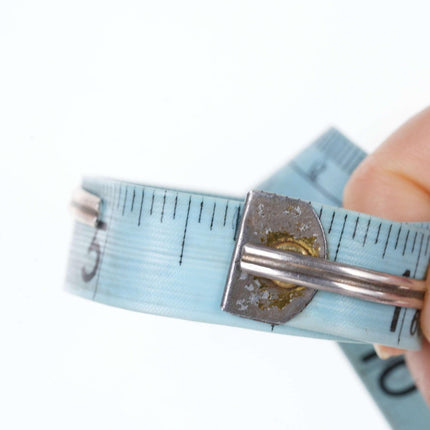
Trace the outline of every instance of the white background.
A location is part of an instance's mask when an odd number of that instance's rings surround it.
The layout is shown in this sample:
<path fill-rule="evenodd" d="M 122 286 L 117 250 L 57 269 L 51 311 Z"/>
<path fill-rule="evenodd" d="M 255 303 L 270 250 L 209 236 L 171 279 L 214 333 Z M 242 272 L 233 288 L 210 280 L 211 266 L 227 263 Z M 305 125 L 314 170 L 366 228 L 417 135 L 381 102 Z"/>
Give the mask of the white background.
<path fill-rule="evenodd" d="M 69 197 L 83 174 L 112 176 L 150 183 L 240 196 L 280 166 L 330 125 L 335 125 L 366 149 L 372 150 L 399 124 L 430 101 L 429 9 L 426 2 L 348 2 L 340 1 L 276 2 L 225 1 L 209 2 L 78 1 L 68 2 L 3 0 L 0 4 L 0 344 L 0 428 L 5 429 L 345 429 L 387 429 L 384 420 L 335 344 L 150 316 L 112 308 L 68 295 L 62 291 L 72 221 L 67 210 Z"/>

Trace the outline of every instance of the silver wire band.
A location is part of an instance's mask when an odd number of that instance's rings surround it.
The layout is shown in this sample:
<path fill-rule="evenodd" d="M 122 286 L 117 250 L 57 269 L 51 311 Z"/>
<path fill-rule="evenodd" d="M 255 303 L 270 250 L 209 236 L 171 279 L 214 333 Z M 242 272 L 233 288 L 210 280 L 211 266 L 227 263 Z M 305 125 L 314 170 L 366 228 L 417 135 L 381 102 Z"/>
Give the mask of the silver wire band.
<path fill-rule="evenodd" d="M 240 263 L 241 270 L 255 276 L 345 295 L 365 300 L 402 307 L 421 309 L 423 305 L 423 301 L 426 288 L 425 281 L 408 278 L 374 271 L 310 256 L 302 255 L 294 252 L 282 251 L 265 246 L 255 245 L 247 243 L 243 246 Z"/>
<path fill-rule="evenodd" d="M 73 193 L 72 200 L 70 204 L 70 208 L 75 218 L 79 221 L 93 227 L 97 225 L 100 214 L 101 204 L 101 199 L 94 194 L 88 192 L 81 188 L 79 188 Z"/>

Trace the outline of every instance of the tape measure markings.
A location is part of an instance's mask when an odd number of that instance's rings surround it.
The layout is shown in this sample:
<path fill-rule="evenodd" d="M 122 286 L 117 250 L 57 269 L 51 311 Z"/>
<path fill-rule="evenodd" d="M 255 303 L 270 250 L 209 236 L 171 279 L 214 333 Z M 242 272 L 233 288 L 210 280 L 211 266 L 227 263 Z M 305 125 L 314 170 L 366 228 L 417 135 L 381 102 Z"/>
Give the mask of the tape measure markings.
<path fill-rule="evenodd" d="M 384 249 L 382 255 L 382 259 L 386 258 L 385 257 L 386 252 L 388 244 L 390 238 L 393 225 L 391 223 L 388 230 L 388 232 L 385 243 Z"/>
<path fill-rule="evenodd" d="M 365 157 L 363 151 L 351 143 L 345 141 L 339 152 L 339 147 L 337 140 L 339 133 L 335 129 L 331 129 L 327 132 L 314 143 L 314 146 L 349 175 L 351 174 L 356 167 Z"/>
<path fill-rule="evenodd" d="M 342 228 L 340 235 L 339 240 L 337 244 L 336 251 L 334 259 L 334 261 L 337 261 L 338 254 L 340 246 L 344 232 L 345 228 L 345 226 L 347 219 L 348 215 L 346 213 L 344 219 L 343 223 Z"/>
<path fill-rule="evenodd" d="M 405 317 L 406 315 L 406 308 L 404 308 L 403 316 L 402 319 L 398 335 L 398 343 L 400 343 L 401 334 L 403 329 Z"/>
<path fill-rule="evenodd" d="M 411 253 L 413 253 L 415 248 L 416 240 L 417 236 L 417 232 L 415 232 L 415 233 L 412 246 Z"/>
<path fill-rule="evenodd" d="M 422 248 L 424 237 L 424 233 L 421 233 L 421 238 L 418 255 L 413 276 L 415 279 L 418 268 L 419 263 L 421 256 Z"/>
<path fill-rule="evenodd" d="M 381 389 L 386 395 L 394 397 L 399 397 L 407 395 L 417 391 L 415 384 L 410 380 L 406 382 L 405 386 L 396 388 L 389 386 L 388 377 L 398 368 L 406 365 L 405 360 L 402 358 L 397 357 L 387 362 L 386 361 L 387 365 L 379 375 L 377 379 L 379 385 Z M 380 362 L 379 358 L 374 350 L 370 350 L 362 355 L 361 354 L 360 360 L 364 363 L 368 363 L 372 362 L 375 364 Z"/>
<path fill-rule="evenodd" d="M 179 265 L 182 265 L 182 263 L 184 251 L 185 242 L 187 230 L 189 217 L 191 202 L 191 195 L 189 198 L 187 212 L 186 219 L 183 236 L 181 250 L 179 261 Z"/>
<path fill-rule="evenodd" d="M 226 224 L 227 215 L 229 206 L 229 202 L 227 201 L 225 210 L 224 215 L 223 226 L 227 225 Z"/>
<path fill-rule="evenodd" d="M 136 187 L 134 187 L 132 192 L 129 192 L 130 185 L 124 184 L 120 184 L 114 206 L 117 213 L 120 212 L 122 217 L 127 218 L 128 214 L 126 207 L 130 207 L 129 214 L 133 213 L 134 202 L 136 194 Z M 159 222 L 162 224 L 170 207 L 169 200 L 172 191 L 165 189 L 164 190 L 152 188 L 151 201 L 148 209 L 148 213 L 151 218 L 154 215 L 158 200 L 162 200 Z M 226 227 L 229 216 L 229 205 L 231 201 L 227 199 L 222 215 L 222 221 L 218 222 L 220 208 L 215 200 L 210 210 L 207 214 L 208 229 L 213 232 L 215 223 Z M 184 198 L 188 197 L 188 203 L 186 207 L 185 223 L 184 225 L 178 260 L 178 264 L 182 266 L 186 244 L 186 240 L 192 201 L 192 195 L 181 191 Z M 231 219 L 232 240 L 236 241 L 237 231 L 240 222 L 241 204 L 238 204 Z M 141 226 L 144 207 L 145 191 L 146 187 L 142 186 L 140 207 L 137 222 L 137 226 Z M 199 205 L 198 218 L 199 225 L 205 212 L 205 200 L 202 198 Z M 173 204 L 172 219 L 175 221 L 178 204 L 179 192 L 176 192 Z M 131 201 L 128 206 L 128 200 L 131 195 Z"/>
<path fill-rule="evenodd" d="M 402 309 L 401 307 L 397 306 L 396 306 L 393 312 L 393 318 L 390 325 L 390 330 L 391 332 L 395 332 L 396 330 L 399 316 Z"/>
<path fill-rule="evenodd" d="M 398 232 L 397 234 L 395 243 L 394 248 L 396 251 L 398 244 L 400 235 L 402 230 L 403 224 L 400 224 L 400 228 L 399 226 Z"/>
<path fill-rule="evenodd" d="M 204 200 L 203 197 L 200 203 L 200 209 L 198 218 L 198 222 L 200 225 L 201 221 L 202 212 L 203 210 Z"/>
<path fill-rule="evenodd" d="M 215 214 L 216 206 L 216 202 L 214 202 L 213 207 L 212 216 L 210 225 L 210 229 L 211 231 L 213 227 L 213 223 Z"/>
<path fill-rule="evenodd" d="M 329 198 L 331 202 L 339 206 L 340 206 L 342 202 L 329 191 L 322 186 L 318 184 L 317 179 L 314 173 L 314 175 L 307 173 L 296 163 L 295 162 L 291 162 L 290 161 L 289 166 L 294 170 L 301 176 L 308 181 L 324 195 L 328 198 Z"/>
<path fill-rule="evenodd" d="M 165 190 L 163 197 L 163 203 L 161 213 L 160 219 L 160 223 L 162 223 L 163 222 L 164 212 L 166 200 L 166 195 L 167 191 Z"/>
<path fill-rule="evenodd" d="M 150 215 L 152 215 L 154 203 L 155 195 L 155 191 L 153 191 L 152 196 L 151 202 L 150 213 L 149 211 Z"/>
<path fill-rule="evenodd" d="M 121 216 L 128 216 L 125 209 L 127 206 L 127 201 L 129 194 L 127 185 L 122 185 L 119 187 L 118 198 L 115 199 L 117 211 L 122 207 Z M 172 191 L 165 189 L 162 193 L 162 204 L 160 212 L 160 224 L 162 224 L 165 219 L 166 212 L 169 206 L 168 201 L 168 192 Z M 235 214 L 232 218 L 231 229 L 234 231 L 233 236 L 233 240 L 236 240 L 237 229 L 240 222 L 240 211 L 241 205 L 238 205 L 235 210 Z M 209 230 L 212 231 L 217 218 L 217 212 L 219 212 L 216 201 L 213 204 L 208 221 Z M 160 198 L 160 190 L 152 189 L 151 204 L 149 208 L 149 216 L 152 216 L 154 211 L 154 206 L 157 198 Z M 139 214 L 137 220 L 137 225 L 141 226 L 143 208 L 145 195 L 145 187 L 142 185 L 141 196 Z M 222 227 L 226 226 L 228 217 L 230 200 L 226 200 L 225 206 L 222 217 Z M 175 221 L 179 195 L 178 191 L 175 196 L 172 214 L 172 219 Z M 198 216 L 198 223 L 201 223 L 205 202 L 203 197 L 200 202 Z M 132 199 L 130 205 L 130 213 L 133 213 L 134 204 L 136 195 L 136 189 L 133 187 Z M 193 195 L 189 194 L 189 205 Z M 121 197 L 123 198 L 122 203 L 121 202 Z M 187 216 L 189 214 L 187 208 Z M 184 235 L 185 233 L 185 226 L 184 228 Z"/>
<path fill-rule="evenodd" d="M 357 215 L 354 228 L 352 236 L 352 239 L 355 239 L 356 234 L 358 225 L 360 218 L 360 217 L 361 216 Z"/>
<path fill-rule="evenodd" d="M 178 198 L 178 194 L 176 194 L 174 208 L 173 215 L 173 219 L 177 218 L 176 217 L 177 204 Z"/>
<path fill-rule="evenodd" d="M 130 212 L 133 212 L 134 205 L 135 199 L 135 189 L 133 189 L 133 193 L 131 205 L 130 210 Z"/>

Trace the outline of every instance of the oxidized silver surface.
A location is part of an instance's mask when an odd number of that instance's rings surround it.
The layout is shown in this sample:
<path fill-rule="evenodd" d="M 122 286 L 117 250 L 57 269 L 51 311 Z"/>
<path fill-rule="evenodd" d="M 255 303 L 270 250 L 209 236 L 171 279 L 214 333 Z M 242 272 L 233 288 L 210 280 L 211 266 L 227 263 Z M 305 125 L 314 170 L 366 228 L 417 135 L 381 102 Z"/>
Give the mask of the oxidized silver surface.
<path fill-rule="evenodd" d="M 326 258 L 327 250 L 324 232 L 318 217 L 310 204 L 302 201 L 270 193 L 258 191 L 253 191 L 248 194 L 241 224 L 221 307 L 225 311 L 248 318 L 272 324 L 278 324 L 285 323 L 303 310 L 316 293 L 316 289 L 294 286 L 287 288 L 279 286 L 274 281 L 257 277 L 241 270 L 240 264 L 242 249 L 245 244 L 263 245 L 280 249 L 284 246 L 281 242 L 286 241 L 288 247 L 296 247 L 302 254 L 307 253 L 305 249 L 310 249 L 312 255 Z"/>

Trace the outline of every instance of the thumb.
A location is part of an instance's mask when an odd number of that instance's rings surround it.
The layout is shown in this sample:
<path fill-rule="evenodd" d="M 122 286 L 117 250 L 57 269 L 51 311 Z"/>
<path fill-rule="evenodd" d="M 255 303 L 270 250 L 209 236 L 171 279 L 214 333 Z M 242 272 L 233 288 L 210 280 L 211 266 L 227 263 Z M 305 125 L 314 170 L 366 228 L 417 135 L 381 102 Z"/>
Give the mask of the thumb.
<path fill-rule="evenodd" d="M 407 122 L 386 140 L 375 152 L 365 159 L 352 175 L 345 189 L 343 207 L 396 221 L 430 221 L 430 107 Z M 425 339 L 422 351 L 411 351 L 407 353 L 407 362 L 419 388 L 430 405 L 430 334 L 430 293 L 426 292 L 420 323 Z M 383 358 L 403 352 L 393 348 L 377 346 L 377 352 Z"/>

